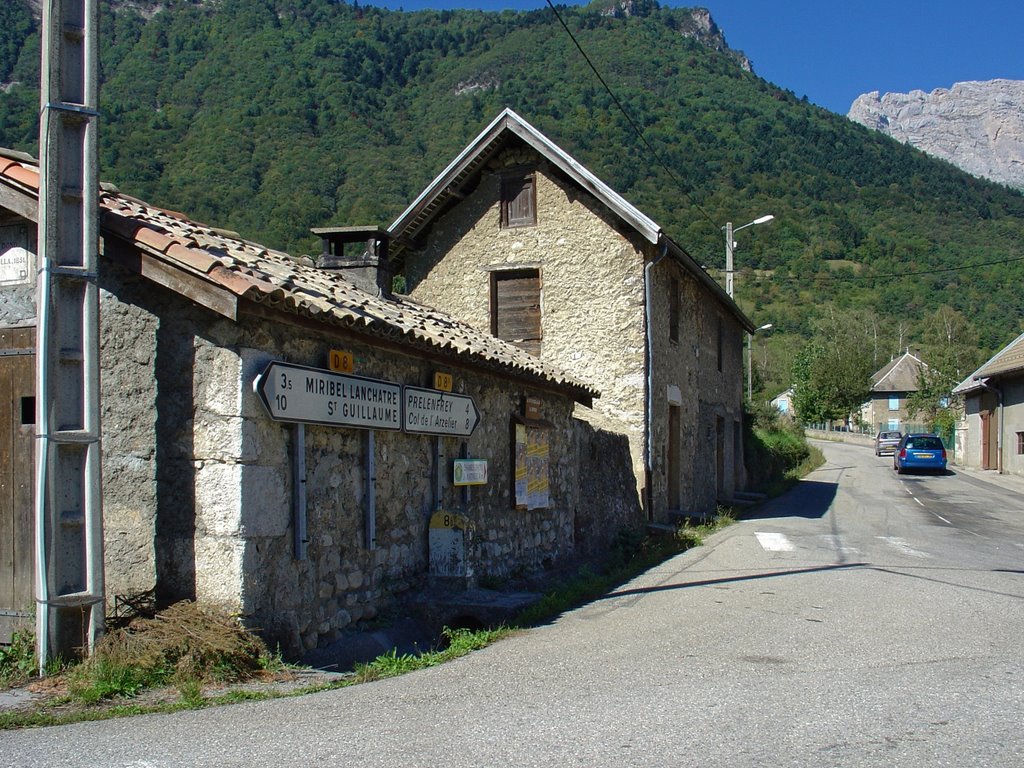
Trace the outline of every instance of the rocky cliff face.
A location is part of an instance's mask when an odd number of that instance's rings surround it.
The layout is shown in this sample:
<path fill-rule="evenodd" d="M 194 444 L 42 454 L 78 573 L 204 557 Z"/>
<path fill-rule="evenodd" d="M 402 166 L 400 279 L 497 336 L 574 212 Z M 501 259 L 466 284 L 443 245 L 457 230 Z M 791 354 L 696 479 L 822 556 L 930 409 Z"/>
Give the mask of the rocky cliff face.
<path fill-rule="evenodd" d="M 984 82 L 964 82 L 955 84 L 949 89 L 937 89 L 928 94 L 917 89 L 907 94 L 888 93 L 880 97 L 877 91 L 862 95 L 854 101 L 848 114 L 850 119 L 910 144 L 933 156 L 946 160 L 972 174 L 1024 190 L 1024 81 L 993 80 Z"/>

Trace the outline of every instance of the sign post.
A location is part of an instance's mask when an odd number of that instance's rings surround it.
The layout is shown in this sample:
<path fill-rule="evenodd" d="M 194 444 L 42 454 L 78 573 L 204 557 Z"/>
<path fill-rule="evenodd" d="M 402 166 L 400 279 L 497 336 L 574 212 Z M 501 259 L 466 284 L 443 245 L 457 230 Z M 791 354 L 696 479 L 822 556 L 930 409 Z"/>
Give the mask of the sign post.
<path fill-rule="evenodd" d="M 428 389 L 406 386 L 404 390 L 404 415 L 403 428 L 405 432 L 411 433 L 466 437 L 471 435 L 479 421 L 480 417 L 473 397 Z"/>
<path fill-rule="evenodd" d="M 301 423 L 311 423 L 379 430 L 400 430 L 402 426 L 402 386 L 396 383 L 343 374 L 274 361 L 270 363 L 254 383 L 254 388 L 270 415 L 274 420 Z"/>

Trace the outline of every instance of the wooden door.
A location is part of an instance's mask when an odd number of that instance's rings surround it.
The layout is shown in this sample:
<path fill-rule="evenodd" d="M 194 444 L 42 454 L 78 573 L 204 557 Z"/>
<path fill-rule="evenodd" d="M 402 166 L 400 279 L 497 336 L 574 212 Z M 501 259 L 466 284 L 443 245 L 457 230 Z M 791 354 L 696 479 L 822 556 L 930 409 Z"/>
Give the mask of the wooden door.
<path fill-rule="evenodd" d="M 720 416 L 716 418 L 716 489 L 717 499 L 721 500 L 724 496 L 725 484 L 725 422 L 724 418 Z"/>
<path fill-rule="evenodd" d="M 0 643 L 8 643 L 13 629 L 30 624 L 34 579 L 34 492 L 35 370 L 34 361 L 35 328 L 0 329 Z"/>
<path fill-rule="evenodd" d="M 668 423 L 668 497 L 667 502 L 668 508 L 677 510 L 681 509 L 681 485 L 680 481 L 681 465 L 681 444 L 680 407 L 670 405 Z"/>

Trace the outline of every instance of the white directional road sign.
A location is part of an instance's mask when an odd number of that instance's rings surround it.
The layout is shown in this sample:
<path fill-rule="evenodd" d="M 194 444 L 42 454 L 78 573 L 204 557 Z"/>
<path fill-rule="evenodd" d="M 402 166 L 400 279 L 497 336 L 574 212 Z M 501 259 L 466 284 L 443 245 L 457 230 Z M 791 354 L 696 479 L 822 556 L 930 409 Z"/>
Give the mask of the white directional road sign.
<path fill-rule="evenodd" d="M 402 386 L 396 383 L 342 374 L 275 361 L 270 364 L 254 383 L 254 387 L 273 420 L 323 424 L 381 430 L 400 430 L 402 426 Z"/>
<path fill-rule="evenodd" d="M 404 417 L 403 428 L 405 432 L 449 436 L 470 436 L 479 421 L 480 415 L 472 397 L 435 390 L 406 386 L 404 390 Z"/>

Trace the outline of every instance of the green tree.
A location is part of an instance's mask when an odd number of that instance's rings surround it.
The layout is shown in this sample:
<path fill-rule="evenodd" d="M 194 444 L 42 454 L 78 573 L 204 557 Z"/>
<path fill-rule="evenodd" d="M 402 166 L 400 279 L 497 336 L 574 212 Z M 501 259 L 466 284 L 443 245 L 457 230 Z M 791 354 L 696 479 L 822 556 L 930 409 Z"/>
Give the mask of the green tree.
<path fill-rule="evenodd" d="M 950 435 L 958 416 L 957 403 L 951 396 L 951 392 L 964 377 L 977 366 L 977 333 L 972 324 L 962 313 L 944 304 L 928 317 L 924 329 L 922 359 L 927 365 L 920 370 L 918 377 L 918 390 L 908 397 L 907 408 L 910 416 L 924 421 L 933 429 L 944 435 Z"/>
<path fill-rule="evenodd" d="M 869 398 L 873 367 L 872 342 L 874 313 L 839 309 L 828 307 L 825 316 L 818 324 L 815 337 L 798 355 L 794 365 L 794 408 L 803 420 L 812 422 L 846 420 Z"/>

